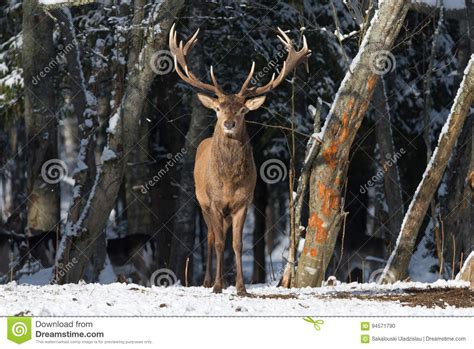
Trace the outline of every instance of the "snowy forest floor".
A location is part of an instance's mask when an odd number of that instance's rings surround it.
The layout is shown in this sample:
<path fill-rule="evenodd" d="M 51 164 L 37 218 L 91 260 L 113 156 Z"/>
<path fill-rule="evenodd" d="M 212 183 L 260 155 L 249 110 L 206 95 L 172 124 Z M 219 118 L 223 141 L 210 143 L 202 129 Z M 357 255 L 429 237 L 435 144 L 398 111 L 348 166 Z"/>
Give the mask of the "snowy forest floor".
<path fill-rule="evenodd" d="M 415 282 L 399 282 L 392 285 L 360 284 L 355 283 L 317 288 L 291 289 L 284 289 L 262 284 L 246 286 L 250 295 L 246 297 L 237 297 L 234 287 L 229 287 L 221 294 L 213 294 L 211 289 L 200 287 L 188 287 L 174 286 L 166 288 L 155 287 L 149 288 L 131 284 L 112 283 L 107 285 L 95 284 L 78 284 L 35 286 L 12 283 L 0 286 L 0 316 L 13 315 L 52 316 L 195 316 L 302 316 L 306 315 L 329 316 L 465 316 L 474 316 L 474 291 L 464 282 L 438 280 L 431 284 Z"/>

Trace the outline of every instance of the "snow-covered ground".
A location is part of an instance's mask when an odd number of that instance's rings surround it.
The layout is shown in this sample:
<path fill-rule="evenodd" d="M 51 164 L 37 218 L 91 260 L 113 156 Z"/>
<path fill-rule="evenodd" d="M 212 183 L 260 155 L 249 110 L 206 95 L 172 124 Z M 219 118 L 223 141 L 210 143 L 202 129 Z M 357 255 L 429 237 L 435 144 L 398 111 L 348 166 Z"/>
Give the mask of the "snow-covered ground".
<path fill-rule="evenodd" d="M 389 285 L 363 284 L 343 284 L 318 288 L 290 289 L 283 289 L 267 285 L 247 286 L 251 297 L 239 297 L 235 295 L 235 287 L 230 287 L 224 290 L 223 294 L 213 294 L 211 290 L 201 287 L 186 288 L 179 286 L 164 288 L 154 287 L 148 288 L 130 284 L 115 283 L 106 285 L 96 284 L 78 284 L 37 286 L 29 285 L 19 285 L 14 282 L 0 286 L 0 316 L 19 314 L 39 316 L 87 316 L 98 315 L 121 316 L 249 316 L 300 316 L 307 315 L 330 316 L 340 315 L 345 316 L 417 315 L 440 316 L 474 316 L 474 306 L 469 308 L 458 308 L 451 306 L 430 308 L 419 306 L 414 307 L 401 304 L 399 301 L 383 301 L 352 298 L 337 298 L 338 294 L 349 292 L 353 295 L 364 293 L 373 294 L 403 293 L 404 288 L 454 288 L 469 287 L 465 282 L 439 280 L 431 285 L 412 282 Z"/>

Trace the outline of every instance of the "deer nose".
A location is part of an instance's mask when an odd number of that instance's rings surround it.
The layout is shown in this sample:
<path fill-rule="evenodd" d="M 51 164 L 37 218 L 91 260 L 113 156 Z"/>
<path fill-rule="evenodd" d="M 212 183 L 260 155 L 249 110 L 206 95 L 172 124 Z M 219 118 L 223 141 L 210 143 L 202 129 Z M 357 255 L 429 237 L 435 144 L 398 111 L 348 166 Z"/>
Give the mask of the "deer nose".
<path fill-rule="evenodd" d="M 224 121 L 224 127 L 229 130 L 233 129 L 235 127 L 236 123 L 234 120 L 228 120 Z"/>

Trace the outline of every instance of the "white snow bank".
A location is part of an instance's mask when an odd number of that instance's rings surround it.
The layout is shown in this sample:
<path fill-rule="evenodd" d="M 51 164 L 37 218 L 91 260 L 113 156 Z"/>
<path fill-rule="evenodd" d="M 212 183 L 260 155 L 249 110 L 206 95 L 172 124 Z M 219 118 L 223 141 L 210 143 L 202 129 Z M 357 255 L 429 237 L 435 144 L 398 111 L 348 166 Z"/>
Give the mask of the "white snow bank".
<path fill-rule="evenodd" d="M 136 285 L 115 283 L 107 285 L 93 284 L 77 284 L 40 286 L 9 284 L 0 286 L 0 317 L 24 312 L 35 316 L 88 316 L 97 315 L 120 316 L 128 315 L 133 316 L 224 316 L 302 316 L 310 314 L 321 316 L 356 316 L 379 316 L 383 315 L 400 316 L 424 315 L 429 316 L 474 316 L 474 308 L 457 308 L 449 306 L 445 308 L 408 307 L 392 301 L 372 301 L 357 299 L 338 299 L 330 296 L 335 292 L 351 292 L 355 294 L 362 291 L 378 293 L 401 291 L 406 288 L 447 287 L 467 287 L 469 283 L 440 280 L 432 284 L 413 283 L 397 283 L 392 285 L 362 284 L 343 284 L 332 287 L 293 289 L 284 289 L 266 285 L 258 285 L 248 286 L 248 290 L 254 297 L 236 297 L 234 287 L 229 287 L 221 294 L 213 294 L 211 289 L 200 287 L 187 288 L 176 286 L 165 288 L 152 287 L 148 288 Z M 259 298 L 259 296 L 270 295 L 274 298 Z M 280 298 L 286 295 L 294 295 L 294 298 Z"/>

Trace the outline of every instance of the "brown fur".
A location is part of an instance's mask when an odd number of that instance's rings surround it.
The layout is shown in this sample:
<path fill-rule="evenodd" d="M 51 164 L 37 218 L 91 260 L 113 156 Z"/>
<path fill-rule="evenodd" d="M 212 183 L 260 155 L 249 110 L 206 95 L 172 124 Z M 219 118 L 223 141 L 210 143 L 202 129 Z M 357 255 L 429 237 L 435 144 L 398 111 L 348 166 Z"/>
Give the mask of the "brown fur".
<path fill-rule="evenodd" d="M 256 170 L 250 142 L 245 125 L 244 114 L 253 107 L 242 98 L 237 98 L 233 95 L 220 97 L 216 100 L 200 96 L 201 101 L 208 107 L 215 109 L 218 117 L 213 136 L 201 142 L 197 150 L 194 174 L 196 187 L 196 195 L 208 228 L 208 256 L 204 286 L 211 287 L 212 252 L 215 248 L 217 261 L 214 288 L 214 292 L 221 292 L 223 286 L 222 273 L 222 264 L 225 236 L 228 229 L 232 225 L 233 245 L 237 265 L 236 286 L 238 294 L 242 295 L 247 294 L 243 280 L 241 256 L 242 250 L 242 232 L 248 206 L 253 202 L 253 194 L 256 182 Z M 230 134 L 225 132 L 225 121 L 235 122 L 234 132 Z M 259 107 L 264 99 L 261 99 L 257 103 Z"/>
<path fill-rule="evenodd" d="M 222 277 L 222 264 L 225 236 L 228 229 L 232 225 L 233 247 L 236 258 L 236 283 L 237 293 L 241 295 L 246 294 L 245 286 L 243 280 L 241 255 L 242 249 L 242 232 L 248 207 L 251 203 L 256 182 L 256 170 L 251 147 L 245 126 L 244 116 L 248 111 L 258 109 L 265 100 L 264 94 L 278 86 L 289 72 L 312 54 L 303 35 L 303 48 L 297 52 L 291 40 L 285 32 L 279 28 L 279 38 L 289 52 L 284 64 L 277 76 L 273 75 L 269 82 L 259 87 L 249 87 L 255 68 L 254 62 L 246 79 L 238 94 L 226 94 L 218 84 L 212 68 L 210 72 L 212 85 L 200 81 L 189 70 L 186 60 L 188 52 L 196 42 L 199 30 L 184 44 L 178 41 L 174 23 L 170 30 L 169 43 L 170 50 L 174 57 L 176 73 L 187 83 L 218 98 L 214 98 L 198 93 L 199 100 L 208 108 L 215 110 L 218 118 L 213 137 L 205 140 L 198 146 L 194 173 L 196 188 L 196 195 L 203 212 L 208 230 L 208 247 L 209 247 L 204 285 L 209 287 L 211 283 L 212 250 L 215 248 L 217 259 L 214 292 L 221 292 L 223 284 Z"/>

